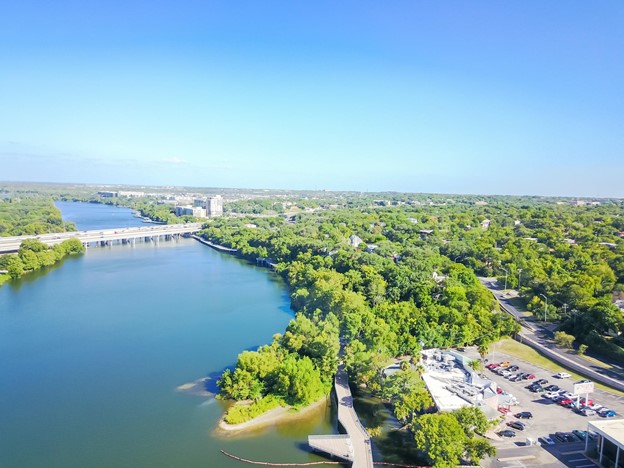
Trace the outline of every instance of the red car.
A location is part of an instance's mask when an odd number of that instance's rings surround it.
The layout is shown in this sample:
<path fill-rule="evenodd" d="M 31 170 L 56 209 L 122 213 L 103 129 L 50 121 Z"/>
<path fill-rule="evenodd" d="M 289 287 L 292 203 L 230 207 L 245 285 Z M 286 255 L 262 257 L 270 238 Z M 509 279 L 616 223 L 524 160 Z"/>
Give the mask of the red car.
<path fill-rule="evenodd" d="M 490 370 L 492 370 L 496 368 L 501 364 L 499 363 L 493 363 L 486 366 L 486 368 Z"/>
<path fill-rule="evenodd" d="M 569 399 L 563 399 L 558 402 L 561 406 L 568 406 L 572 404 L 573 402 L 574 401 L 568 398 Z"/>
<path fill-rule="evenodd" d="M 534 379 L 537 377 L 533 374 L 530 374 L 526 376 L 526 379 L 532 380 L 530 379 Z"/>
<path fill-rule="evenodd" d="M 594 404 L 594 402 L 590 399 L 586 400 L 585 398 L 581 398 L 580 401 L 581 404 L 585 406 L 593 406 Z"/>
<path fill-rule="evenodd" d="M 502 394 L 503 392 L 504 391 L 500 388 L 497 388 L 497 394 Z"/>

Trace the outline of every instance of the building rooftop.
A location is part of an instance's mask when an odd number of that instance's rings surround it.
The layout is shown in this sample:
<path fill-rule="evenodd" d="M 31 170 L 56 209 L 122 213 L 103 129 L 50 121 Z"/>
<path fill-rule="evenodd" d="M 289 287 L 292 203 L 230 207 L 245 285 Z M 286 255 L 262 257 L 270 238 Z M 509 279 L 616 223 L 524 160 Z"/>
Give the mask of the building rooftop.
<path fill-rule="evenodd" d="M 624 419 L 615 419 L 609 420 L 590 421 L 588 424 L 589 430 L 593 431 L 605 436 L 621 445 L 624 445 Z"/>

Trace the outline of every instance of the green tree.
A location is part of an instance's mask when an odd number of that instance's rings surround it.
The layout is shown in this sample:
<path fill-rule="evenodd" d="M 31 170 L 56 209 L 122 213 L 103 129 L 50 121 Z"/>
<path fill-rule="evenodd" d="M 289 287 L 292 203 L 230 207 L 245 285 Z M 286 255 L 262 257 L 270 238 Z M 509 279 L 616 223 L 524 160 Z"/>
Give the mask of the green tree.
<path fill-rule="evenodd" d="M 464 445 L 467 439 L 466 435 L 462 427 L 456 418 L 451 413 L 438 413 L 436 414 L 426 414 L 419 417 L 415 420 L 413 429 L 415 441 L 418 448 L 423 451 L 429 462 L 436 468 L 449 468 L 457 466 L 464 452 Z"/>
<path fill-rule="evenodd" d="M 562 331 L 557 331 L 554 335 L 554 340 L 557 345 L 567 349 L 571 349 L 572 348 L 575 337 L 566 333 Z"/>

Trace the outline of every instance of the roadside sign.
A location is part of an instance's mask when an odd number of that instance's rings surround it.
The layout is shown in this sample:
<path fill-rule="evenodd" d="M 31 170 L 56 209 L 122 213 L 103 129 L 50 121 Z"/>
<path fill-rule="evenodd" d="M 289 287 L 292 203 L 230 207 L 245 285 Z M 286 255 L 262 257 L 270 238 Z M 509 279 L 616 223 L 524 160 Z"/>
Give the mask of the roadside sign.
<path fill-rule="evenodd" d="M 574 383 L 574 387 L 573 392 L 576 395 L 586 394 L 595 392 L 594 391 L 594 382 L 576 382 L 578 383 Z"/>

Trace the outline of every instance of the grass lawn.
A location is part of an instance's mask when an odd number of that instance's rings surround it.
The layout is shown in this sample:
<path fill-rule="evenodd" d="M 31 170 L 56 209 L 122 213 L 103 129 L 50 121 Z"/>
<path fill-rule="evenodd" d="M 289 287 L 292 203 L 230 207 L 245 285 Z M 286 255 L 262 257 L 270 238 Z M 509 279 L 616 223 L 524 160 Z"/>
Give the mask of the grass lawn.
<path fill-rule="evenodd" d="M 526 309 L 526 304 L 525 300 L 519 297 L 513 297 L 506 300 L 512 305 L 526 317 L 530 317 L 534 314 Z"/>
<path fill-rule="evenodd" d="M 492 349 L 497 352 L 501 352 L 544 368 L 555 373 L 564 371 L 570 373 L 573 380 L 582 380 L 587 378 L 578 374 L 573 371 L 562 366 L 539 353 L 529 346 L 522 344 L 512 339 L 503 339 L 495 344 Z M 595 387 L 617 395 L 624 396 L 624 392 L 618 391 L 595 381 Z"/>

